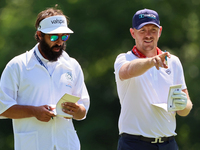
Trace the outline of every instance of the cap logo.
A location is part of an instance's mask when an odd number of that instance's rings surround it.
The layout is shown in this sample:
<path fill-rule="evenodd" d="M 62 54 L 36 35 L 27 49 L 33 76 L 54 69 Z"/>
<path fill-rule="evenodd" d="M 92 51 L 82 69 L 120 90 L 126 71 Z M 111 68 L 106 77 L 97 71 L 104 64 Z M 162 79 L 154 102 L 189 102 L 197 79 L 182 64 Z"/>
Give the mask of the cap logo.
<path fill-rule="evenodd" d="M 63 15 L 58 15 L 54 16 L 48 17 L 42 20 L 39 24 L 39 26 L 37 30 L 42 32 L 46 34 L 52 34 L 67 33 L 73 33 L 73 31 L 72 30 L 68 28 L 67 24 L 67 20 L 65 16 Z"/>
<path fill-rule="evenodd" d="M 64 20 L 60 19 L 61 20 L 57 19 L 56 20 L 52 20 L 51 23 L 54 24 L 64 24 L 66 22 Z"/>
<path fill-rule="evenodd" d="M 156 16 L 152 14 L 140 14 L 139 17 L 140 19 L 143 18 L 147 17 L 148 18 L 156 19 Z"/>

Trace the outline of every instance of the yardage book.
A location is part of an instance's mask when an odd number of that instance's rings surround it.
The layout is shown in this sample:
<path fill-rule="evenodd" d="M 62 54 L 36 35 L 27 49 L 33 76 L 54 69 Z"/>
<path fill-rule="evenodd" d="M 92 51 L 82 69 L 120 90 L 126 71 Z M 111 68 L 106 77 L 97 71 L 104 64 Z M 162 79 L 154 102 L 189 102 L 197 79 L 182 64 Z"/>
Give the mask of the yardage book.
<path fill-rule="evenodd" d="M 174 99 L 171 98 L 173 97 L 171 97 L 174 91 L 177 90 L 177 91 L 181 90 L 182 85 L 180 84 L 178 85 L 176 85 L 170 86 L 168 96 L 167 103 L 152 104 L 152 105 L 163 109 L 168 112 L 177 111 L 177 110 L 174 103 Z"/>
<path fill-rule="evenodd" d="M 63 95 L 56 105 L 56 115 L 62 117 L 67 117 L 72 118 L 73 116 L 62 111 L 63 107 L 62 108 L 62 103 L 67 102 L 69 102 L 76 103 L 80 98 L 76 96 L 71 95 L 66 93 L 66 94 Z"/>

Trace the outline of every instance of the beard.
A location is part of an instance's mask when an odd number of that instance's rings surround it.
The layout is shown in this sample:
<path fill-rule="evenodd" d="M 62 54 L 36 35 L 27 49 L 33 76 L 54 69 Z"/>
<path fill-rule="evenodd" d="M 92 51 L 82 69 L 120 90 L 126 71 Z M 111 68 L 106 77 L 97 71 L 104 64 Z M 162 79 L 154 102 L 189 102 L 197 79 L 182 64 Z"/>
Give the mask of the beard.
<path fill-rule="evenodd" d="M 46 59 L 47 59 L 52 62 L 55 61 L 57 61 L 60 56 L 61 56 L 63 52 L 66 48 L 66 43 L 62 43 L 64 44 L 60 46 L 58 45 L 57 44 L 51 47 L 47 44 L 44 38 L 42 38 L 40 42 L 40 47 L 43 54 L 45 55 Z M 59 52 L 55 52 L 54 53 L 53 48 L 60 48 Z"/>

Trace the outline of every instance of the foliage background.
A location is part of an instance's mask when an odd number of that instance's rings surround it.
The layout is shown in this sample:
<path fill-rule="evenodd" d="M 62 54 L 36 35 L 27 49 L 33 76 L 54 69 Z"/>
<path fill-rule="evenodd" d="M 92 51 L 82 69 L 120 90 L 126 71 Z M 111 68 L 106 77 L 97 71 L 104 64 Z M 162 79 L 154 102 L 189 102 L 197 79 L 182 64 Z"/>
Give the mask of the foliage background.
<path fill-rule="evenodd" d="M 48 7 L 53 7 L 56 3 L 70 19 L 69 27 L 74 31 L 67 43 L 67 53 L 78 60 L 82 67 L 85 75 L 85 80 L 91 99 L 91 105 L 86 120 L 82 121 L 74 121 L 75 126 L 81 142 L 82 150 L 116 150 L 118 138 L 118 120 L 120 108 L 114 77 L 114 70 L 113 65 L 116 57 L 120 53 L 129 51 L 134 46 L 134 41 L 130 35 L 129 28 L 131 27 L 132 17 L 137 10 L 147 8 L 156 10 L 159 14 L 163 31 L 160 39 L 158 45 L 162 50 L 166 50 L 173 54 L 177 55 L 180 59 L 184 69 L 185 77 L 190 96 L 194 104 L 193 109 L 187 117 L 177 117 L 177 131 L 178 136 L 176 137 L 180 150 L 197 150 L 200 146 L 200 130 L 198 130 L 200 123 L 200 105 L 198 102 L 200 95 L 199 89 L 200 77 L 199 71 L 200 65 L 200 42 L 199 38 L 200 0 L 184 0 L 180 1 L 176 0 L 107 0 L 96 1 L 92 0 L 56 0 L 52 1 L 46 0 L 0 0 L 0 75 L 5 66 L 13 57 L 31 49 L 36 43 L 34 36 L 36 30 L 34 26 L 37 14 Z M 14 149 L 13 142 L 12 123 L 10 119 L 4 119 L 0 121 L 0 149 L 9 150 Z"/>

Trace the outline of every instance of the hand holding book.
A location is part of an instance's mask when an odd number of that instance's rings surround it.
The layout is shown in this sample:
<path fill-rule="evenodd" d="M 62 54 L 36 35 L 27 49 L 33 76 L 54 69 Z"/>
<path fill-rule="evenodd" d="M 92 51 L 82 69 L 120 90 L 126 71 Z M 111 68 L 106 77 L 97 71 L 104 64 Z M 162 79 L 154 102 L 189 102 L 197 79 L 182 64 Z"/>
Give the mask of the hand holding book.
<path fill-rule="evenodd" d="M 76 96 L 70 95 L 66 93 L 67 94 L 62 95 L 64 96 L 62 97 L 61 98 L 56 105 L 56 112 L 57 114 L 55 115 L 62 117 L 72 118 L 73 116 L 64 112 L 63 109 L 64 109 L 63 104 L 65 104 L 65 102 L 67 102 L 76 103 L 80 98 Z"/>

